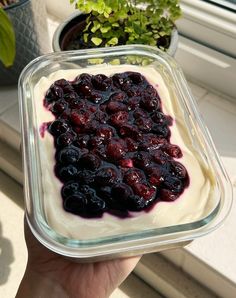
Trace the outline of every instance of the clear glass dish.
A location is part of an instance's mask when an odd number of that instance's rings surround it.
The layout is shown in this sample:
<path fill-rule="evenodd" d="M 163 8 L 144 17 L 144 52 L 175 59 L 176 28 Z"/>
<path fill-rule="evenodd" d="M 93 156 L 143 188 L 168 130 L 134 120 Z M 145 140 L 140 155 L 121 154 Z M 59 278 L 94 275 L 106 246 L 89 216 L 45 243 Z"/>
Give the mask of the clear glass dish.
<path fill-rule="evenodd" d="M 56 253 L 82 261 L 89 261 L 100 260 L 118 257 L 136 255 L 181 246 L 198 237 L 208 233 L 215 229 L 223 222 L 230 210 L 232 202 L 232 186 L 220 160 L 208 131 L 202 120 L 183 74 L 180 68 L 173 58 L 153 47 L 138 45 L 116 47 L 54 53 L 46 55 L 33 60 L 23 71 L 19 80 L 19 94 L 23 151 L 26 216 L 33 233 L 40 242 Z M 43 153 L 40 148 L 40 125 L 37 120 L 39 111 L 35 102 L 44 98 L 38 98 L 34 90 L 41 78 L 49 76 L 59 70 L 74 70 L 93 71 L 94 67 L 99 67 L 100 73 L 104 68 L 115 65 L 130 67 L 140 67 L 149 71 L 150 67 L 159 73 L 168 89 L 171 99 L 175 103 L 173 111 L 176 120 L 181 115 L 181 124 L 194 151 L 204 168 L 209 170 L 209 176 L 213 182 L 211 186 L 211 193 L 214 197 L 214 204 L 207 214 L 192 221 L 173 223 L 169 225 L 156 226 L 151 224 L 142 226 L 136 231 L 117 232 L 113 234 L 85 239 L 78 239 L 62 235 L 53 228 L 46 215 L 45 209 L 44 186 L 43 182 L 44 170 L 42 166 Z"/>

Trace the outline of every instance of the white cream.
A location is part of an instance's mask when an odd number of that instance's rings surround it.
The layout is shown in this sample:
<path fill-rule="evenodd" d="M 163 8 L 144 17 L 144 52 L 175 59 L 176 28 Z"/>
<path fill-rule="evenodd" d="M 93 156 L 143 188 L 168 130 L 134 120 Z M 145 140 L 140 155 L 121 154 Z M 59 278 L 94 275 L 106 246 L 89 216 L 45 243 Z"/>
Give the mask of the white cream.
<path fill-rule="evenodd" d="M 178 118 L 171 127 L 171 143 L 179 145 L 183 154 L 182 158 L 177 160 L 186 167 L 190 177 L 190 185 L 175 202 L 158 202 L 152 210 L 148 212 L 140 212 L 132 213 L 133 218 L 121 219 L 106 213 L 105 212 L 102 218 L 90 219 L 85 219 L 64 211 L 60 191 L 63 184 L 54 176 L 54 161 L 55 150 L 53 143 L 53 137 L 46 131 L 43 139 L 39 133 L 40 143 L 40 154 L 42 173 L 43 190 L 44 194 L 43 201 L 47 223 L 58 233 L 72 239 L 89 239 L 116 235 L 150 229 L 193 222 L 206 217 L 215 208 L 217 203 L 214 193 L 214 180 L 211 170 L 206 168 L 199 160 L 198 155 L 193 147 L 189 133 L 184 128 L 183 111 L 179 108 L 174 94 L 170 94 L 162 77 L 154 68 L 147 67 L 102 65 L 102 66 L 83 69 L 60 70 L 52 74 L 48 77 L 42 77 L 35 87 L 34 92 L 38 127 L 38 131 L 43 122 L 53 121 L 54 116 L 43 107 L 43 100 L 46 91 L 54 81 L 63 78 L 68 80 L 72 80 L 80 73 L 85 72 L 95 74 L 102 73 L 108 75 L 129 70 L 141 72 L 150 83 L 156 87 L 162 101 L 164 113 L 170 115 L 174 119 Z"/>

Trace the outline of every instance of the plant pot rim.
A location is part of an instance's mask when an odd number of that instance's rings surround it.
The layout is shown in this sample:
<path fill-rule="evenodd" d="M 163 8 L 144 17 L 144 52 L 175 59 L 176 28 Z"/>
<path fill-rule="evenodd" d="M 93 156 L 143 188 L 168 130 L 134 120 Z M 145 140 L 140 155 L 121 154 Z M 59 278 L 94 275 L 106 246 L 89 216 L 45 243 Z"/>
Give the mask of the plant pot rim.
<path fill-rule="evenodd" d="M 75 12 L 72 14 L 64 21 L 58 26 L 53 36 L 52 43 L 52 47 L 54 51 L 55 52 L 62 51 L 60 45 L 60 40 L 61 34 L 66 26 L 77 17 L 83 14 L 80 12 Z M 172 29 L 170 45 L 166 52 L 168 54 L 171 56 L 174 56 L 177 49 L 178 41 L 178 31 L 176 26 Z"/>
<path fill-rule="evenodd" d="M 12 4 L 6 7 L 4 7 L 4 10 L 7 11 L 13 9 L 26 3 L 27 2 L 31 1 L 29 0 L 20 0 L 20 1 L 14 4 Z"/>

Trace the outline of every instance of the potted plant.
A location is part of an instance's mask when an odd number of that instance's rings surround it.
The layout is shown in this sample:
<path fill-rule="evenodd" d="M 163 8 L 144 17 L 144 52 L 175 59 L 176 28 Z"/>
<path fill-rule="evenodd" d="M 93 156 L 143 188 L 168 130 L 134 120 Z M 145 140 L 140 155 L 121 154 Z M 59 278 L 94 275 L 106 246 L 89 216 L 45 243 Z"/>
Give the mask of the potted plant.
<path fill-rule="evenodd" d="M 24 67 L 33 59 L 50 50 L 47 31 L 46 12 L 45 4 L 44 0 L 0 0 L 0 85 L 8 85 L 17 83 L 19 75 Z"/>
<path fill-rule="evenodd" d="M 53 42 L 53 49 L 56 51 L 63 50 L 80 49 L 98 47 L 103 47 L 130 44 L 144 44 L 158 47 L 172 55 L 174 55 L 177 45 L 177 30 L 175 26 L 175 21 L 181 16 L 181 12 L 178 0 L 147 0 L 149 1 L 135 0 L 131 1 L 125 0 L 100 0 L 96 1 L 92 0 L 71 0 L 70 2 L 75 4 L 79 12 L 74 14 L 66 21 L 59 26 L 54 35 Z"/>

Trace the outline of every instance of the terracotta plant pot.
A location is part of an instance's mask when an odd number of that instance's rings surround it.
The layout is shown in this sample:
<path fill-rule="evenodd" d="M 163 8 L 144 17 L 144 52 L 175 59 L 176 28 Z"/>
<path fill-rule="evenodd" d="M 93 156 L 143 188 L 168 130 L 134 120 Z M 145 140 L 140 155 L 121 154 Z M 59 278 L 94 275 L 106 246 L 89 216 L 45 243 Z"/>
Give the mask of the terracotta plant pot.
<path fill-rule="evenodd" d="M 0 62 L 0 85 L 5 85 L 16 84 L 18 80 L 20 74 L 24 67 L 32 60 L 37 57 L 50 51 L 50 46 L 48 33 L 47 28 L 45 1 L 43 0 L 22 0 L 16 4 L 9 6 L 5 10 L 12 22 L 14 29 L 16 40 L 16 54 L 15 58 L 14 63 L 11 67 L 7 68 Z"/>
<path fill-rule="evenodd" d="M 67 50 L 68 45 L 71 41 L 75 40 L 79 33 L 80 32 L 84 29 L 86 25 L 85 23 L 86 15 L 80 13 L 80 12 L 76 12 L 70 16 L 67 20 L 60 24 L 54 34 L 53 38 L 53 42 L 52 46 L 54 51 L 62 51 Z M 178 40 L 178 32 L 176 28 L 174 28 L 171 35 L 171 39 L 170 44 L 167 50 L 167 53 L 173 57 L 175 53 L 177 48 Z M 72 46 L 70 49 L 74 49 L 76 48 Z"/>

